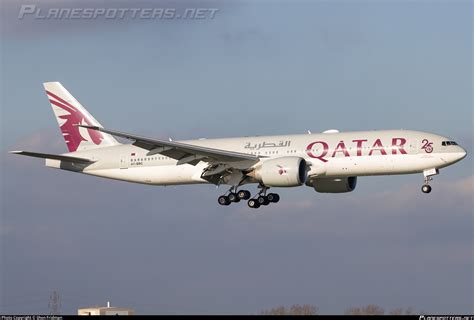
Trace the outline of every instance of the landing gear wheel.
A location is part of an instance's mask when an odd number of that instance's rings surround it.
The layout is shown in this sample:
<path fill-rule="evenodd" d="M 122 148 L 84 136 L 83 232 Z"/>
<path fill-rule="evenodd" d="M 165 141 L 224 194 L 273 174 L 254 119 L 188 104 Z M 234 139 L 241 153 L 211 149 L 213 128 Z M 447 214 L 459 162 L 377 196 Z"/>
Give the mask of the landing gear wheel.
<path fill-rule="evenodd" d="M 275 193 L 269 193 L 267 196 L 268 201 L 273 203 L 277 203 L 280 199 L 279 195 Z"/>
<path fill-rule="evenodd" d="M 249 191 L 245 190 L 242 190 L 237 193 L 238 198 L 242 200 L 247 200 L 251 197 L 251 193 Z"/>
<path fill-rule="evenodd" d="M 262 195 L 257 198 L 257 202 L 261 205 L 268 205 L 270 203 L 267 197 L 268 196 L 264 196 Z"/>
<path fill-rule="evenodd" d="M 230 204 L 230 201 L 228 197 L 224 195 L 223 195 L 218 198 L 218 202 L 220 205 L 227 206 Z"/>
<path fill-rule="evenodd" d="M 260 205 L 256 199 L 250 199 L 248 202 L 248 206 L 251 208 L 259 208 L 260 206 Z"/>
<path fill-rule="evenodd" d="M 432 189 L 430 185 L 424 184 L 426 185 L 421 186 L 423 187 L 421 188 L 423 193 L 430 193 Z"/>
<path fill-rule="evenodd" d="M 232 192 L 227 196 L 229 201 L 232 202 L 236 203 L 240 201 L 240 198 L 239 198 L 237 193 Z"/>

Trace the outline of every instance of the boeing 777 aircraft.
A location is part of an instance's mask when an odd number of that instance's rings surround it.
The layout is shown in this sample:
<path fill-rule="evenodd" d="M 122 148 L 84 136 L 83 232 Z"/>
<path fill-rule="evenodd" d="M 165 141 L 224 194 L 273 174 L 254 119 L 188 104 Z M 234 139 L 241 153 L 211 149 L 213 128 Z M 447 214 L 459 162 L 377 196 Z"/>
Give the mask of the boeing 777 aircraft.
<path fill-rule="evenodd" d="M 308 134 L 177 141 L 150 138 L 104 128 L 59 82 L 47 82 L 44 86 L 69 151 L 60 155 L 23 151 L 12 151 L 12 153 L 47 159 L 45 166 L 107 178 L 153 185 L 173 185 L 207 183 L 230 186 L 229 190 L 218 198 L 218 204 L 226 205 L 248 199 L 248 206 L 253 208 L 279 201 L 279 194 L 266 192 L 272 187 L 295 187 L 304 185 L 314 188 L 317 192 L 330 193 L 350 192 L 355 189 L 358 176 L 388 175 L 422 173 L 424 177 L 422 192 L 428 193 L 432 190 L 429 183 L 439 170 L 463 159 L 467 152 L 450 138 L 421 131 L 397 130 L 347 132 L 329 130 L 319 134 Z M 244 184 L 258 183 L 259 190 L 253 197 L 248 190 L 240 189 Z M 119 137 L 134 141 L 130 144 L 120 143 L 113 137 Z"/>

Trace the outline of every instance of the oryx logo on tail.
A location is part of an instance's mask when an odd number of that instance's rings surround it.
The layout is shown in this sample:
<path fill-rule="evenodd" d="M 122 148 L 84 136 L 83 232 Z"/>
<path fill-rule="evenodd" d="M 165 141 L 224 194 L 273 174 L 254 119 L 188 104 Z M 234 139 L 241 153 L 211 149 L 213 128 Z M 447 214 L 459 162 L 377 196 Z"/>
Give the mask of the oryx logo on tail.
<path fill-rule="evenodd" d="M 48 91 L 46 91 L 49 97 L 49 102 L 67 112 L 67 114 L 57 116 L 65 121 L 60 127 L 69 150 L 70 151 L 76 151 L 82 141 L 89 141 L 81 135 L 79 124 L 84 125 L 94 125 L 83 114 L 72 105 L 66 101 L 60 98 L 56 95 Z M 103 138 L 100 132 L 89 129 L 87 129 L 91 139 L 94 144 L 98 145 L 102 142 Z"/>
<path fill-rule="evenodd" d="M 50 82 L 44 84 L 48 98 L 52 106 L 63 136 L 70 152 L 92 148 L 96 148 L 100 145 L 110 145 L 117 144 L 117 141 L 111 136 L 92 129 L 85 129 L 78 126 L 78 125 L 101 126 L 74 97 L 58 82 Z"/>

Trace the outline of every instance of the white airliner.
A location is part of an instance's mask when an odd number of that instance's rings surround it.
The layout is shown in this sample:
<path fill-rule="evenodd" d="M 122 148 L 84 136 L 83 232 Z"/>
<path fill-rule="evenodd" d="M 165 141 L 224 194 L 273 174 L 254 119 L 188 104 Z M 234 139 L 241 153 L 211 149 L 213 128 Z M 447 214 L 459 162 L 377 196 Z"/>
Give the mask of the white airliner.
<path fill-rule="evenodd" d="M 253 208 L 279 201 L 279 194 L 266 192 L 272 187 L 295 187 L 304 185 L 314 188 L 317 192 L 330 193 L 350 192 L 355 189 L 358 176 L 388 175 L 422 173 L 424 177 L 423 192 L 428 194 L 431 190 L 429 183 L 433 176 L 439 173 L 439 169 L 458 162 L 466 156 L 466 151 L 450 138 L 425 132 L 402 130 L 343 132 L 329 130 L 319 134 L 308 134 L 177 141 L 157 139 L 106 129 L 58 82 L 47 82 L 44 86 L 69 152 L 59 155 L 22 151 L 12 151 L 12 153 L 47 159 L 45 166 L 107 178 L 153 185 L 173 185 L 207 183 L 230 186 L 229 190 L 218 198 L 219 205 L 226 205 L 248 199 L 248 206 Z M 258 183 L 259 191 L 253 197 L 249 191 L 241 189 L 244 184 Z M 131 144 L 120 144 L 113 136 L 132 140 Z"/>

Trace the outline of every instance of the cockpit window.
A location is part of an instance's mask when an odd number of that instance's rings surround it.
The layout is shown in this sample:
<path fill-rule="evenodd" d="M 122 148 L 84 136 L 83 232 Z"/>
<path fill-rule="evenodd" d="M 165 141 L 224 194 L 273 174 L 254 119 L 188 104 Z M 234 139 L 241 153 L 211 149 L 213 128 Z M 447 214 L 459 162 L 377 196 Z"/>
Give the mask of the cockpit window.
<path fill-rule="evenodd" d="M 458 144 L 454 141 L 443 141 L 442 144 L 442 146 L 447 146 L 456 145 Z"/>

